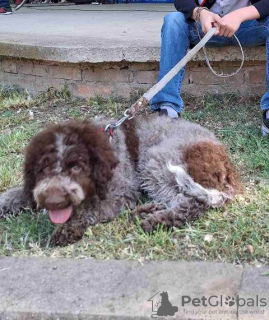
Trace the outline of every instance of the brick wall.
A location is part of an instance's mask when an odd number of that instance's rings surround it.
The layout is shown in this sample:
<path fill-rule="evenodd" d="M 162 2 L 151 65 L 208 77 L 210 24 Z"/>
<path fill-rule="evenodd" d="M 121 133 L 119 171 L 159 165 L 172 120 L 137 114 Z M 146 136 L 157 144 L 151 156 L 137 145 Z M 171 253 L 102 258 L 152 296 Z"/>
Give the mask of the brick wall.
<path fill-rule="evenodd" d="M 9 86 L 19 86 L 27 89 L 30 93 L 35 94 L 47 90 L 50 86 L 60 90 L 65 84 L 74 96 L 86 98 L 97 95 L 101 95 L 106 96 L 111 95 L 129 98 L 134 90 L 140 90 L 145 91 L 152 86 L 156 82 L 158 74 L 158 62 L 144 63 L 113 63 L 91 64 L 62 64 L 41 62 L 32 60 L 24 60 L 5 58 L 0 59 L 0 85 Z M 183 91 L 195 95 L 201 95 L 207 92 L 212 93 L 224 93 L 231 92 L 243 95 L 261 95 L 265 90 L 265 61 L 246 61 L 243 70 L 235 76 L 227 79 L 219 78 L 212 74 L 203 62 L 195 61 L 189 63 L 186 70 L 186 75 L 184 80 Z M 225 73 L 234 71 L 240 63 L 227 61 L 214 62 L 214 68 L 219 72 L 224 71 Z"/>

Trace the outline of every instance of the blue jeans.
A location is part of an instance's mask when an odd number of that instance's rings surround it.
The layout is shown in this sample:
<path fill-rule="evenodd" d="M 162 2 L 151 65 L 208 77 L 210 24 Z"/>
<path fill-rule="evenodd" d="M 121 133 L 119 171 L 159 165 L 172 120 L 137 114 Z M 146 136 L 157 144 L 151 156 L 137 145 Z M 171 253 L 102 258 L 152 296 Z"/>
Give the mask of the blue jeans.
<path fill-rule="evenodd" d="M 0 0 L 0 8 L 6 8 L 6 9 L 10 8 L 10 5 L 9 0 Z"/>
<path fill-rule="evenodd" d="M 159 80 L 185 56 L 190 45 L 195 45 L 200 41 L 196 30 L 194 22 L 187 22 L 184 15 L 180 12 L 173 12 L 166 15 L 164 19 L 164 23 L 162 29 L 162 39 Z M 243 47 L 251 47 L 260 46 L 266 44 L 266 50 L 267 62 L 266 69 L 267 91 L 262 98 L 261 103 L 261 109 L 264 110 L 269 108 L 269 18 L 262 21 L 253 20 L 242 23 L 236 34 Z M 175 109 L 178 113 L 182 112 L 184 104 L 180 95 L 182 83 L 185 72 L 185 67 L 151 100 L 151 110 L 157 110 L 163 105 L 170 106 Z M 206 46 L 213 46 L 217 47 L 228 46 L 239 46 L 234 38 L 229 38 L 217 36 L 213 36 Z M 201 25 L 200 27 L 200 31 L 202 34 Z"/>

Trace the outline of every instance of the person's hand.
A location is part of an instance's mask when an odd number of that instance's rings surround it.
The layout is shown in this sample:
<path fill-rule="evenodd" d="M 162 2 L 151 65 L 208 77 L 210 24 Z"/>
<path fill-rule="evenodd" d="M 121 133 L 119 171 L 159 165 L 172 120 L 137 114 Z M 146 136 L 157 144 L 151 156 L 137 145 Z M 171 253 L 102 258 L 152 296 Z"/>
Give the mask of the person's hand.
<path fill-rule="evenodd" d="M 219 24 L 222 18 L 218 15 L 212 12 L 206 10 L 202 10 L 200 13 L 200 20 L 203 32 L 206 34 L 213 26 L 217 28 L 215 34 L 213 35 L 219 35 Z"/>
<path fill-rule="evenodd" d="M 218 21 L 219 33 L 220 36 L 228 37 L 232 37 L 234 34 L 239 28 L 242 22 L 241 17 L 241 16 L 238 12 L 234 11 L 226 15 L 219 20 L 221 21 Z"/>

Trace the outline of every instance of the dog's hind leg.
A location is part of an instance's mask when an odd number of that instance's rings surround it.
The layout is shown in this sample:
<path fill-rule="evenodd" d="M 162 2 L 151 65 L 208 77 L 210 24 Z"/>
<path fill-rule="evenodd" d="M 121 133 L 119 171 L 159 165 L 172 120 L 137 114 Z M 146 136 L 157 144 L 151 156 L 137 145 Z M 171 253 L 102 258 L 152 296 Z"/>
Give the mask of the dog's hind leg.
<path fill-rule="evenodd" d="M 15 215 L 19 213 L 22 209 L 29 208 L 30 204 L 25 195 L 23 187 L 16 187 L 8 190 L 2 194 L 0 196 L 0 218 L 4 218 L 11 214 Z"/>
<path fill-rule="evenodd" d="M 132 212 L 133 216 L 137 215 L 142 219 L 141 226 L 146 232 L 150 232 L 156 229 L 157 225 L 162 225 L 166 228 L 174 227 L 179 227 L 185 223 L 193 220 L 204 213 L 207 209 L 212 208 L 220 207 L 230 200 L 230 196 L 223 192 L 221 192 L 215 189 L 207 189 L 196 183 L 194 181 L 185 171 L 182 167 L 168 164 L 166 168 L 173 174 L 176 184 L 170 183 L 165 186 L 162 184 L 162 188 L 167 188 L 166 193 L 170 196 L 161 200 L 161 203 L 151 203 L 139 207 Z"/>
<path fill-rule="evenodd" d="M 141 218 L 141 222 L 140 224 L 144 231 L 150 232 L 156 229 L 158 225 L 162 226 L 166 229 L 173 227 L 180 227 L 187 222 L 191 221 L 200 216 L 209 208 L 204 203 L 200 203 L 195 199 L 189 198 L 186 199 L 184 205 L 183 203 L 179 203 L 172 208 L 163 206 L 162 210 L 154 210 L 157 206 L 150 212 L 149 211 L 146 213 L 143 207 L 138 209 L 133 215 L 137 214 Z M 158 205 L 159 207 L 162 205 Z"/>

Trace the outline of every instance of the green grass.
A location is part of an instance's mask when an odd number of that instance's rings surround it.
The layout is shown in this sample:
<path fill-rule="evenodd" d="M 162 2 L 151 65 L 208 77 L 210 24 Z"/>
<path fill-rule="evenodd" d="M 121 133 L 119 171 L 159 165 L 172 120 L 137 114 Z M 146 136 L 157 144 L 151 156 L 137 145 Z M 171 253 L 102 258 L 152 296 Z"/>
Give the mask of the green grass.
<path fill-rule="evenodd" d="M 199 123 L 211 129 L 226 145 L 234 162 L 238 169 L 245 189 L 243 194 L 239 195 L 234 202 L 219 210 L 211 210 L 198 220 L 179 229 L 165 231 L 160 228 L 151 235 L 145 234 L 137 222 L 133 223 L 129 221 L 128 211 L 122 213 L 119 218 L 107 224 L 101 224 L 88 229 L 83 239 L 77 243 L 63 248 L 53 248 L 49 246 L 50 237 L 53 231 L 53 226 L 44 212 L 33 213 L 25 212 L 16 217 L 0 220 L 0 255 L 26 255 L 81 258 L 90 257 L 101 259 L 134 259 L 142 262 L 146 260 L 192 260 L 217 261 L 239 263 L 264 264 L 269 262 L 269 188 L 268 184 L 269 172 L 269 139 L 260 137 L 260 113 L 257 99 L 246 100 L 230 95 L 223 96 L 207 96 L 197 99 L 185 96 L 186 110 L 183 117 Z M 52 91 L 32 99 L 24 92 L 0 90 L 0 192 L 22 183 L 22 174 L 23 150 L 32 136 L 49 123 L 63 121 L 72 118 L 84 119 L 102 115 L 120 117 L 122 113 L 130 104 L 113 98 L 107 99 L 100 97 L 86 101 L 73 100 L 65 89 L 60 92 Z M 145 108 L 144 113 L 149 111 Z"/>

